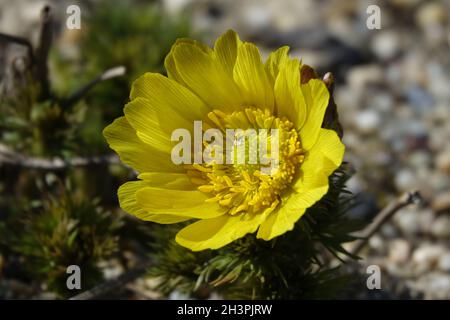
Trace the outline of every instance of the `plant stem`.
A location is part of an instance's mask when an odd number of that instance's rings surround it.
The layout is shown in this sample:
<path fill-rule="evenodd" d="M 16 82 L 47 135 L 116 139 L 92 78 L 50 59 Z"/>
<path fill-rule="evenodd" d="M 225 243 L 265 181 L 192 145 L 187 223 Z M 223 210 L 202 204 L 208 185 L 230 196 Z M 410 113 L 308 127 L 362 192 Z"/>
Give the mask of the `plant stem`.
<path fill-rule="evenodd" d="M 360 235 L 357 236 L 363 238 L 355 241 L 354 245 L 350 251 L 351 255 L 357 255 L 361 250 L 367 243 L 370 237 L 374 235 L 381 227 L 384 223 L 388 221 L 394 214 L 402 208 L 407 206 L 411 204 L 418 204 L 423 202 L 423 199 L 419 191 L 415 190 L 414 191 L 406 192 L 384 208 L 381 212 L 378 213 L 373 222 L 362 231 Z"/>

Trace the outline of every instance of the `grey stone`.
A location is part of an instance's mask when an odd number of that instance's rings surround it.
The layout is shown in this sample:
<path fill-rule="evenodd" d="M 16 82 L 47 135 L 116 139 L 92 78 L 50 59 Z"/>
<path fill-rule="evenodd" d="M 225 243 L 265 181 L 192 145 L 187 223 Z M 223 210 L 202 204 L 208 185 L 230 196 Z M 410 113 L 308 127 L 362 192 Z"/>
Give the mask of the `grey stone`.
<path fill-rule="evenodd" d="M 393 262 L 398 264 L 402 264 L 408 261 L 411 251 L 411 246 L 409 242 L 404 239 L 395 239 L 389 243 L 389 259 Z"/>
<path fill-rule="evenodd" d="M 379 59 L 384 60 L 388 60 L 393 58 L 400 52 L 402 47 L 401 44 L 402 37 L 399 33 L 392 31 L 383 31 L 376 34 L 372 41 L 371 46 L 372 50 Z"/>
<path fill-rule="evenodd" d="M 450 237 L 450 217 L 445 215 L 436 218 L 436 219 L 433 223 L 430 231 L 432 235 L 438 238 L 446 238 Z"/>
<path fill-rule="evenodd" d="M 446 252 L 445 247 L 435 244 L 423 244 L 414 251 L 412 257 L 412 261 L 418 273 L 421 273 L 434 268 L 442 255 Z"/>
<path fill-rule="evenodd" d="M 358 113 L 355 117 L 355 125 L 360 132 L 366 134 L 370 134 L 375 132 L 379 130 L 382 119 L 378 111 L 368 109 L 370 110 L 365 110 Z"/>
<path fill-rule="evenodd" d="M 450 251 L 446 253 L 439 258 L 438 267 L 443 271 L 450 272 Z"/>

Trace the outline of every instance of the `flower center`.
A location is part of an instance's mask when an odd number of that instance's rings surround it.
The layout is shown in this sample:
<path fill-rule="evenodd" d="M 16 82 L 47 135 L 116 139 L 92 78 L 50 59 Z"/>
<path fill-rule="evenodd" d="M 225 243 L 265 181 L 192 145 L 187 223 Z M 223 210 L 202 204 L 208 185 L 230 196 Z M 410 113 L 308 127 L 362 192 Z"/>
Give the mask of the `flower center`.
<path fill-rule="evenodd" d="M 235 215 L 241 213 L 258 213 L 269 207 L 274 207 L 279 203 L 281 193 L 287 188 L 294 178 L 297 169 L 303 161 L 304 155 L 299 137 L 293 124 L 284 117 L 280 118 L 276 117 L 266 110 L 250 107 L 240 111 L 236 111 L 230 114 L 226 114 L 218 110 L 208 113 L 209 121 L 225 132 L 229 129 L 234 129 L 233 141 L 227 142 L 236 147 L 231 150 L 227 150 L 227 156 L 234 161 L 230 164 L 217 164 L 213 162 L 206 164 L 195 164 L 188 166 L 188 173 L 193 183 L 199 185 L 198 190 L 210 194 L 211 198 L 206 201 L 216 201 L 219 205 L 228 208 L 228 214 Z M 244 157 L 239 158 L 239 145 L 245 152 Z M 277 131 L 277 136 L 270 135 L 271 131 Z M 274 162 L 268 160 L 274 160 L 275 155 L 275 167 Z"/>

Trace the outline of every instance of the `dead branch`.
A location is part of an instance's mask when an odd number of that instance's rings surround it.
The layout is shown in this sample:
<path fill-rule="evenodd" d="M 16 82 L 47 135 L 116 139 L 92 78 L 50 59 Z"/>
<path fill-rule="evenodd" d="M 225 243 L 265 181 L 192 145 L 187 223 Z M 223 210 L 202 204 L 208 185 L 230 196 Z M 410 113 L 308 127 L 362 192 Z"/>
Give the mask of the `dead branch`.
<path fill-rule="evenodd" d="M 11 35 L 0 33 L 0 41 L 11 42 L 9 43 L 14 43 L 25 46 L 27 48 L 28 56 L 31 64 L 33 62 L 34 58 L 33 48 L 32 45 L 28 39 Z"/>
<path fill-rule="evenodd" d="M 85 157 L 76 157 L 65 159 L 58 157 L 48 158 L 32 157 L 21 154 L 2 144 L 0 144 L 0 166 L 3 165 L 17 166 L 30 169 L 43 170 L 62 170 L 71 167 L 84 167 L 97 165 L 120 164 L 119 158 L 115 155 L 108 155 Z"/>
<path fill-rule="evenodd" d="M 12 42 L 26 46 L 28 49 L 29 58 L 32 69 L 34 79 L 40 84 L 40 93 L 38 99 L 40 102 L 48 99 L 51 97 L 48 67 L 48 56 L 53 38 L 53 18 L 50 6 L 45 6 L 41 12 L 41 24 L 38 44 L 35 51 L 29 40 L 19 37 L 0 33 L 0 41 Z M 78 101 L 93 87 L 100 82 L 116 77 L 124 75 L 126 70 L 124 66 L 118 66 L 105 71 L 73 93 L 69 98 L 60 100 L 63 107 L 69 107 L 73 105 Z"/>
<path fill-rule="evenodd" d="M 38 45 L 35 52 L 36 62 L 34 72 L 35 79 L 40 83 L 40 95 L 39 100 L 42 101 L 48 99 L 50 96 L 50 85 L 48 73 L 48 54 L 51 46 L 53 34 L 53 18 L 51 12 L 50 6 L 45 6 L 41 12 L 41 26 Z"/>
<path fill-rule="evenodd" d="M 73 105 L 78 101 L 93 87 L 97 84 L 103 81 L 116 77 L 121 76 L 125 74 L 126 70 L 124 66 L 118 66 L 107 70 L 102 73 L 85 85 L 80 88 L 76 91 L 68 98 L 60 102 L 63 107 L 69 107 Z"/>
<path fill-rule="evenodd" d="M 151 260 L 141 264 L 136 267 L 129 270 L 118 277 L 118 278 L 107 281 L 91 289 L 85 291 L 77 295 L 73 296 L 70 300 L 90 300 L 97 299 L 103 297 L 107 294 L 116 290 L 122 288 L 127 284 L 144 275 L 152 264 Z"/>
<path fill-rule="evenodd" d="M 423 202 L 423 199 L 419 191 L 416 190 L 405 193 L 398 198 L 387 206 L 379 213 L 378 213 L 373 222 L 364 229 L 361 234 L 356 236 L 362 238 L 355 241 L 354 245 L 350 251 L 351 255 L 357 255 L 361 250 L 367 243 L 371 236 L 372 236 L 380 229 L 382 225 L 386 222 L 398 211 L 402 208 L 407 206 L 411 204 L 418 204 Z"/>

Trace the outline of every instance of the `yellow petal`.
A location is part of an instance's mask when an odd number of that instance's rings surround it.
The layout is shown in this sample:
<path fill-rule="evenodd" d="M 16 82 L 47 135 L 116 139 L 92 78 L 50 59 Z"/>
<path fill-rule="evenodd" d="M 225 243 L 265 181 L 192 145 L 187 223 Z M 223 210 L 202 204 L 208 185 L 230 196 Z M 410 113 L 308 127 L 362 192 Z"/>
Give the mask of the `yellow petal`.
<path fill-rule="evenodd" d="M 283 204 L 269 215 L 265 221 L 260 226 L 257 234 L 257 238 L 263 239 L 267 241 L 272 239 L 282 234 L 293 229 L 295 223 L 305 212 L 306 208 L 296 208 L 289 204 L 289 200 L 287 200 L 286 204 Z"/>
<path fill-rule="evenodd" d="M 198 185 L 194 185 L 189 178 L 185 173 L 171 173 L 149 172 L 139 174 L 138 178 L 145 181 L 149 183 L 149 186 L 157 187 L 161 188 L 179 190 L 196 190 Z"/>
<path fill-rule="evenodd" d="M 319 131 L 319 135 L 316 143 L 311 150 L 307 153 L 303 163 L 301 164 L 299 180 L 295 183 L 294 188 L 297 192 L 304 191 L 312 187 L 321 186 L 328 183 L 328 178 L 340 165 L 342 163 L 345 147 L 337 135 L 335 131 L 321 128 Z"/>
<path fill-rule="evenodd" d="M 152 110 L 158 111 L 159 121 L 166 123 L 173 123 L 172 113 L 167 116 L 167 112 L 174 113 L 173 115 L 191 122 L 195 120 L 202 120 L 207 113 L 211 111 L 200 98 L 184 86 L 175 81 L 156 73 L 146 73 L 133 82 L 130 97 L 131 101 L 139 97 L 144 98 L 148 100 Z M 167 121 L 168 117 L 171 121 Z"/>
<path fill-rule="evenodd" d="M 282 65 L 289 59 L 288 54 L 289 50 L 289 46 L 284 46 L 271 53 L 270 54 L 265 64 L 265 68 L 268 75 L 272 83 L 275 83 L 276 78 L 277 78 L 280 67 Z"/>
<path fill-rule="evenodd" d="M 316 143 L 328 103 L 329 99 L 329 92 L 322 80 L 312 79 L 306 84 L 300 85 L 307 104 L 307 117 L 303 126 L 300 130 L 300 135 L 303 148 L 309 150 Z"/>
<path fill-rule="evenodd" d="M 309 207 L 322 198 L 328 190 L 328 178 L 339 166 L 342 162 L 345 148 L 337 135 L 334 131 L 326 129 L 320 129 L 319 136 L 316 143 L 306 156 L 300 168 L 300 176 L 293 186 L 296 193 L 290 197 L 297 207 Z"/>
<path fill-rule="evenodd" d="M 299 84 L 300 74 L 300 62 L 296 59 L 285 59 L 284 63 L 277 66 L 279 69 L 275 83 L 275 97 L 278 116 L 282 117 L 286 117 L 292 122 L 293 122 L 296 128 L 301 128 L 306 120 L 307 110 L 306 102 Z"/>
<path fill-rule="evenodd" d="M 150 213 L 157 214 L 170 214 L 194 218 L 204 219 L 213 218 L 224 214 L 226 210 L 218 205 L 216 202 L 204 202 L 210 197 L 199 191 L 195 191 L 175 190 L 151 187 L 147 187 L 140 190 L 136 193 L 137 203 Z"/>
<path fill-rule="evenodd" d="M 144 142 L 160 152 L 164 152 L 170 154 L 172 148 L 172 144 L 169 132 L 162 129 L 158 118 L 157 113 L 147 99 L 139 97 L 129 102 L 124 109 L 125 116 L 130 125 L 136 130 L 136 135 Z M 181 125 L 188 125 L 187 122 L 182 121 Z"/>
<path fill-rule="evenodd" d="M 197 46 L 187 43 L 182 43 L 174 47 L 173 54 L 177 71 L 186 85 L 212 108 L 229 111 L 234 110 L 242 105 L 242 101 L 239 89 L 231 77 L 222 67 L 220 63 L 215 60 L 212 54 L 206 53 Z"/>
<path fill-rule="evenodd" d="M 273 88 L 266 73 L 258 48 L 254 45 L 250 43 L 245 43 L 239 46 L 236 62 L 233 73 L 235 82 L 239 85 L 246 105 L 249 106 L 254 106 L 263 109 L 268 109 L 273 112 L 274 104 L 274 99 Z"/>
<path fill-rule="evenodd" d="M 303 191 L 293 194 L 289 200 L 295 208 L 309 208 L 322 198 L 328 191 L 329 186 L 327 177 L 323 176 L 323 178 L 315 180 L 316 184 L 321 184 L 313 187 L 312 185 L 307 189 Z"/>
<path fill-rule="evenodd" d="M 164 64 L 169 78 L 187 87 L 186 83 L 184 81 L 178 71 L 176 67 L 175 61 L 174 57 L 173 52 L 177 45 L 184 43 L 188 43 L 198 47 L 207 54 L 211 54 L 211 49 L 207 46 L 195 40 L 183 38 L 178 40 L 172 45 L 171 50 L 165 59 Z"/>
<path fill-rule="evenodd" d="M 216 249 L 224 246 L 237 239 L 242 237 L 248 233 L 254 233 L 262 221 L 260 215 L 255 215 L 252 219 L 242 215 L 232 216 L 227 214 L 219 217 L 197 221 L 182 229 L 176 236 L 177 243 L 194 251 L 198 251 L 208 249 Z"/>
<path fill-rule="evenodd" d="M 136 132 L 129 124 L 125 117 L 119 117 L 111 124 L 104 129 L 103 133 L 110 147 L 117 152 L 122 162 L 130 166 L 139 172 L 157 171 L 170 172 L 178 172 L 182 171 L 182 168 L 173 164 L 171 160 L 170 154 L 159 151 L 142 141 L 137 137 Z"/>
<path fill-rule="evenodd" d="M 166 57 L 164 62 L 165 70 L 166 68 L 168 78 L 171 79 L 184 86 L 187 87 L 186 83 L 184 81 L 176 68 L 175 60 L 173 54 L 173 52 L 170 52 Z"/>
<path fill-rule="evenodd" d="M 232 30 L 228 30 L 216 40 L 214 48 L 214 53 L 216 60 L 220 63 L 224 70 L 226 72 L 232 77 L 233 70 L 236 60 L 238 48 L 241 42 L 237 34 Z"/>
<path fill-rule="evenodd" d="M 135 216 L 140 219 L 159 223 L 166 224 L 175 223 L 191 219 L 188 217 L 184 217 L 173 215 L 154 214 L 150 214 L 137 203 L 136 198 L 136 192 L 141 189 L 147 187 L 151 185 L 151 183 L 147 181 L 132 181 L 124 184 L 119 188 L 118 193 L 119 202 L 122 209 L 128 213 Z M 161 175 L 170 176 L 170 174 L 154 173 Z"/>
<path fill-rule="evenodd" d="M 335 131 L 321 128 L 319 132 L 319 136 L 316 143 L 311 151 L 311 153 L 319 152 L 327 158 L 333 163 L 335 167 L 334 169 L 330 168 L 329 170 L 334 170 L 341 165 L 344 156 L 345 150 L 345 145 L 341 141 L 339 137 Z M 325 171 L 328 175 L 332 173 L 332 171 Z"/>
<path fill-rule="evenodd" d="M 173 131 L 180 128 L 192 130 L 193 126 L 195 120 L 202 120 L 210 110 L 198 97 L 186 88 L 176 82 L 158 74 L 147 73 L 135 81 L 131 93 L 131 97 L 133 100 L 126 105 L 124 112 L 129 122 L 137 132 L 138 137 L 155 148 L 164 152 L 170 153 L 173 145 L 170 138 Z"/>

